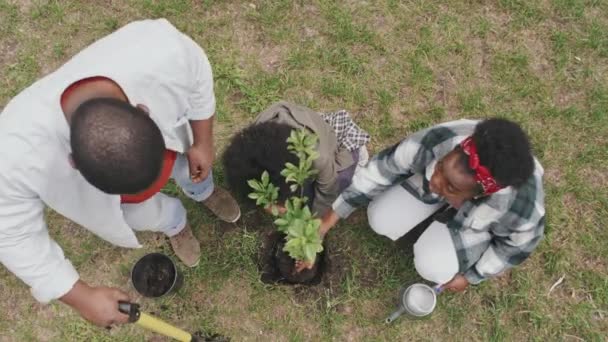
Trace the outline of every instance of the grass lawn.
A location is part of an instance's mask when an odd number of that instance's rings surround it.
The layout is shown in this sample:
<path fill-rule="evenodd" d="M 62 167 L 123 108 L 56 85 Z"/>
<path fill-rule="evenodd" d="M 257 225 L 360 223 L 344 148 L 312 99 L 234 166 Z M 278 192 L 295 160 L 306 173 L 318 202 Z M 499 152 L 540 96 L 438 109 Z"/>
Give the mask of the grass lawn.
<path fill-rule="evenodd" d="M 608 0 L 452 0 L 406 0 L 184 1 L 0 0 L 0 107 L 34 80 L 54 70 L 83 47 L 132 20 L 163 16 L 196 40 L 206 51 L 213 66 L 218 107 L 216 141 L 220 153 L 229 136 L 275 100 L 286 99 L 323 111 L 345 108 L 374 136 L 370 148 L 376 152 L 417 130 L 447 120 L 501 116 L 520 122 L 532 137 L 536 154 L 545 168 L 547 223 L 545 240 L 525 264 L 496 279 L 468 289 L 464 294 L 442 294 L 433 317 L 418 321 L 402 319 L 387 327 L 382 321 L 394 307 L 400 286 L 417 278 L 411 253 L 374 234 L 367 225 L 363 209 L 331 231 L 332 276 L 315 287 L 290 287 L 261 284 L 256 259 L 269 221 L 248 208 L 237 227 L 224 225 L 185 199 L 190 219 L 204 250 L 199 268 L 185 270 L 186 284 L 180 293 L 158 300 L 138 298 L 128 282 L 129 269 L 137 258 L 150 251 L 172 252 L 165 238 L 150 233 L 139 235 L 146 248 L 131 251 L 111 246 L 53 212 L 48 212 L 49 229 L 87 282 L 124 288 L 149 312 L 185 328 L 217 332 L 237 340 L 286 341 L 467 340 L 604 341 L 608 332 L 608 161 Z M 160 341 L 164 340 L 135 326 L 124 326 L 108 332 L 90 325 L 60 302 L 44 307 L 34 301 L 25 285 L 0 266 L 0 341 Z M 217 183 L 223 183 L 221 166 L 216 164 Z M 551 286 L 563 277 L 564 281 L 550 292 Z M 165 191 L 179 194 L 170 184 Z"/>

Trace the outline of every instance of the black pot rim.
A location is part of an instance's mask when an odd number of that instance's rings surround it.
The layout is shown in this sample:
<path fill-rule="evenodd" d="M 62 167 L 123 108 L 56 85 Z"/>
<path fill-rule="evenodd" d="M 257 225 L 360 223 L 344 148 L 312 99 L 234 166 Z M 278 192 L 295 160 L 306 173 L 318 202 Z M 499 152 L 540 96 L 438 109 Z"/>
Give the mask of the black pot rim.
<path fill-rule="evenodd" d="M 178 281 L 179 277 L 179 270 L 176 264 L 168 255 L 158 252 L 155 252 L 146 254 L 140 258 L 138 260 L 131 269 L 130 275 L 130 279 L 133 286 L 137 293 L 145 297 L 152 298 L 159 298 L 164 296 L 170 293 L 175 287 Z M 170 261 L 170 263 L 174 271 L 174 276 L 173 281 L 170 287 L 163 294 L 156 296 L 152 296 L 143 294 L 135 285 L 134 278 L 134 271 L 137 265 L 139 265 L 145 258 L 150 256 L 159 256 Z"/>

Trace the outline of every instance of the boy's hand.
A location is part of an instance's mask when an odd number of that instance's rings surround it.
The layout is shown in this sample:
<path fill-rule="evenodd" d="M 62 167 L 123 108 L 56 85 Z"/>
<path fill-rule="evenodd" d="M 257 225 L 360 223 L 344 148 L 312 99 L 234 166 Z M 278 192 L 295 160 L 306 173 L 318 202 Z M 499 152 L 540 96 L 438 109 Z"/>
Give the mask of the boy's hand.
<path fill-rule="evenodd" d="M 83 318 L 96 325 L 102 327 L 109 327 L 116 324 L 128 323 L 129 316 L 122 313 L 118 310 L 118 301 L 130 301 L 127 294 L 115 288 L 103 287 L 91 287 L 79 280 L 69 293 L 63 296 L 60 300 L 74 308 Z"/>
<path fill-rule="evenodd" d="M 451 281 L 441 286 L 441 290 L 446 289 L 456 292 L 462 292 L 468 287 L 469 283 L 467 279 L 461 274 L 457 274 Z"/>
<path fill-rule="evenodd" d="M 198 183 L 202 181 L 207 178 L 211 170 L 214 159 L 214 154 L 212 146 L 204 145 L 192 145 L 187 152 L 187 158 L 189 163 L 190 177 L 194 183 Z"/>
<path fill-rule="evenodd" d="M 295 266 L 296 264 L 296 268 L 295 269 L 297 273 L 299 273 L 306 269 L 312 269 L 314 265 L 315 264 L 307 261 L 303 261 L 297 260 Z"/>
<path fill-rule="evenodd" d="M 321 220 L 321 224 L 319 228 L 319 234 L 322 241 L 327 233 L 339 220 L 339 217 L 331 208 L 323 217 Z M 300 272 L 306 269 L 312 269 L 314 263 L 306 261 L 296 261 L 296 272 Z"/>

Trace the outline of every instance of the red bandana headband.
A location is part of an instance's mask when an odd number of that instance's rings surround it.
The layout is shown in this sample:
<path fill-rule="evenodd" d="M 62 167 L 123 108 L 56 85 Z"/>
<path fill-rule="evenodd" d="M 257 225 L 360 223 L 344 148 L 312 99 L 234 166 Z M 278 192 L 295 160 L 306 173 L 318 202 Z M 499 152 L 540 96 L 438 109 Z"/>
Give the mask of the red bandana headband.
<path fill-rule="evenodd" d="M 460 145 L 465 154 L 469 155 L 469 166 L 475 173 L 474 177 L 477 183 L 481 185 L 483 189 L 485 196 L 496 192 L 503 188 L 498 184 L 491 174 L 490 170 L 484 166 L 480 164 L 479 157 L 476 146 L 472 138 L 473 137 L 469 137 L 462 141 Z"/>

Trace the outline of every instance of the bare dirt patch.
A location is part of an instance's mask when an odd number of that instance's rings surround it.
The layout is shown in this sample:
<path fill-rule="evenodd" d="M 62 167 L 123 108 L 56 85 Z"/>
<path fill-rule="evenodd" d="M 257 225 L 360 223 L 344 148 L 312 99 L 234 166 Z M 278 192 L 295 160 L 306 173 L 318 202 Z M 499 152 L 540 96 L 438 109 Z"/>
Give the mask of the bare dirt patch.
<path fill-rule="evenodd" d="M 0 69 L 3 69 L 9 65 L 15 62 L 18 52 L 20 48 L 18 41 L 14 39 L 2 39 L 0 42 Z"/>
<path fill-rule="evenodd" d="M 546 180 L 550 183 L 555 186 L 562 186 L 563 184 L 562 180 L 563 174 L 563 173 L 559 168 L 555 167 L 545 168 L 545 173 L 544 175 Z"/>
<path fill-rule="evenodd" d="M 608 188 L 608 171 L 604 168 L 586 167 L 581 170 L 580 177 L 585 180 L 585 182 L 595 189 L 599 190 Z"/>
<path fill-rule="evenodd" d="M 548 78 L 552 78 L 553 69 L 550 64 L 548 50 L 545 38 L 541 35 L 542 33 L 535 30 L 524 30 L 519 33 L 521 42 L 528 52 L 530 59 L 530 69 L 539 77 Z"/>
<path fill-rule="evenodd" d="M 260 52 L 260 61 L 265 71 L 270 72 L 274 72 L 281 67 L 282 57 L 282 49 L 276 46 L 270 47 L 265 46 Z"/>
<path fill-rule="evenodd" d="M 33 1 L 31 0 L 9 0 L 9 3 L 16 5 L 20 12 L 24 13 L 28 13 L 32 7 L 33 5 Z"/>

